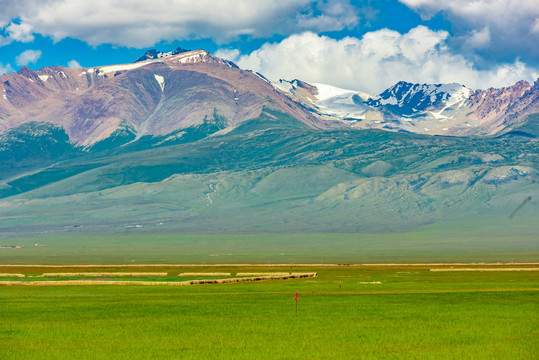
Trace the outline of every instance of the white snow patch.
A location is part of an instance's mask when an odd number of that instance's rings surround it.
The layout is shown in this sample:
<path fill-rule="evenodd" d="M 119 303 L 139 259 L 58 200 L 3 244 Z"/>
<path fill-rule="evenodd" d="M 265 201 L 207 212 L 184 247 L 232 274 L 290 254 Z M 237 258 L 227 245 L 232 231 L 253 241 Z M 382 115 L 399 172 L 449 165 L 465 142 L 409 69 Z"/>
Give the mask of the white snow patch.
<path fill-rule="evenodd" d="M 238 127 L 236 126 L 230 126 L 228 127 L 223 129 L 216 132 L 211 135 L 211 137 L 215 136 L 224 135 L 229 133 Z"/>
<path fill-rule="evenodd" d="M 100 76 L 102 74 L 104 74 L 111 73 L 119 71 L 132 70 L 149 64 L 146 62 L 138 62 L 140 63 L 127 64 L 115 65 L 102 67 L 98 68 Z M 90 69 L 93 70 L 95 69 Z"/>
<path fill-rule="evenodd" d="M 380 104 L 383 105 L 397 105 L 398 103 L 397 99 L 394 97 L 389 97 L 388 99 L 384 99 L 380 100 Z"/>
<path fill-rule="evenodd" d="M 90 73 L 90 74 L 95 72 L 95 69 L 91 68 L 93 69 L 88 69 L 88 73 Z"/>
<path fill-rule="evenodd" d="M 204 62 L 209 59 L 211 55 L 207 52 L 203 50 L 195 50 L 193 51 L 181 53 L 177 55 L 171 56 L 169 59 L 183 64 L 188 63 Z"/>
<path fill-rule="evenodd" d="M 27 79 L 31 82 L 33 82 L 35 81 L 29 78 Z"/>
<path fill-rule="evenodd" d="M 38 75 L 39 78 L 44 82 L 46 82 L 50 76 L 48 75 Z"/>
<path fill-rule="evenodd" d="M 58 73 L 61 77 L 66 78 L 67 78 L 66 74 L 62 71 L 59 71 Z"/>
<path fill-rule="evenodd" d="M 156 74 L 154 74 L 154 76 L 156 80 L 159 84 L 163 93 L 164 90 L 165 82 L 164 80 L 164 77 Z"/>
<path fill-rule="evenodd" d="M 7 97 L 5 93 L 4 92 L 3 97 L 6 101 L 7 99 Z"/>
<path fill-rule="evenodd" d="M 428 112 L 437 120 L 443 121 L 445 120 L 449 117 L 446 116 L 441 114 L 445 109 L 445 108 L 437 112 Z"/>
<path fill-rule="evenodd" d="M 290 82 L 286 80 L 281 79 L 278 81 L 272 81 L 271 83 L 274 87 L 283 91 L 290 94 L 292 89 L 294 88 L 293 84 Z"/>
<path fill-rule="evenodd" d="M 453 88 L 453 92 L 450 92 L 450 96 L 448 100 L 447 100 L 445 104 L 445 108 L 447 108 L 454 105 L 455 104 L 460 103 L 459 108 L 461 107 L 463 102 L 467 100 L 471 95 L 474 91 L 470 89 L 463 86 L 460 86 L 460 88 L 454 89 Z"/>
<path fill-rule="evenodd" d="M 78 75 L 81 76 L 87 74 L 87 72 L 85 71 L 82 72 Z"/>
<path fill-rule="evenodd" d="M 318 94 L 316 96 L 319 102 L 333 97 L 350 93 L 353 94 L 357 93 L 356 91 L 344 89 L 336 87 L 329 85 L 317 83 L 312 83 L 311 85 L 315 86 L 318 90 Z"/>

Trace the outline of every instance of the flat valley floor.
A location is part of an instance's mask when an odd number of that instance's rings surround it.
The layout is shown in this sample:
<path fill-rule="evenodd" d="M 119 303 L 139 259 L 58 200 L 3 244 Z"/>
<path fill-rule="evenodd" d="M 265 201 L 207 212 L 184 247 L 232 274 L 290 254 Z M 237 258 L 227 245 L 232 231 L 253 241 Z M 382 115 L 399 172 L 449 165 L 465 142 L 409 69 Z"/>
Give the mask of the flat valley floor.
<path fill-rule="evenodd" d="M 0 359 L 324 359 L 333 358 L 358 359 L 533 359 L 539 352 L 539 265 L 535 263 L 487 264 L 334 265 L 289 266 L 217 265 L 85 266 L 0 266 L 0 280 L 14 282 L 49 280 L 43 273 L 63 273 L 69 276 L 56 276 L 54 280 L 87 278 L 86 274 L 98 281 L 134 279 L 145 281 L 156 275 L 167 281 L 204 278 L 203 272 L 214 278 L 273 273 L 318 273 L 315 277 L 187 286 L 94 285 L 88 286 L 0 286 Z"/>

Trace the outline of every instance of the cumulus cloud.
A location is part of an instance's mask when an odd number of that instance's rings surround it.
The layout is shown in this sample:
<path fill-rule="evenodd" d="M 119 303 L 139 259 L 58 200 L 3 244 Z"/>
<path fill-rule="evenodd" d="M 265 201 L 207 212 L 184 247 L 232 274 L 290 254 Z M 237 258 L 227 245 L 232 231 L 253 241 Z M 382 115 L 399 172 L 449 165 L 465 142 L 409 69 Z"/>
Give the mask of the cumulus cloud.
<path fill-rule="evenodd" d="M 30 24 L 24 23 L 22 24 L 12 23 L 5 29 L 9 36 L 9 38 L 15 41 L 24 42 L 24 43 L 31 42 L 35 39 L 32 33 L 32 28 Z"/>
<path fill-rule="evenodd" d="M 150 46 L 162 40 L 193 39 L 209 38 L 222 42 L 244 35 L 254 37 L 264 37 L 276 34 L 286 35 L 303 30 L 320 31 L 337 31 L 357 24 L 359 15 L 355 7 L 350 4 L 350 0 L 327 0 L 323 1 L 303 0 L 199 0 L 195 1 L 187 0 L 131 0 L 127 5 L 125 1 L 95 0 L 19 0 L 24 6 L 9 4 L 4 11 L 11 15 L 0 15 L 0 23 L 16 19 L 20 20 L 19 28 L 52 37 L 55 42 L 67 37 L 80 39 L 94 46 L 105 43 L 138 48 Z M 10 1 L 0 0 L 1 3 Z"/>
<path fill-rule="evenodd" d="M 436 0 L 399 0 L 416 11 L 425 19 L 430 17 L 440 12 L 451 21 L 453 31 L 455 35 L 455 46 L 459 46 L 461 52 L 466 52 L 468 46 L 483 45 L 470 50 L 482 49 L 481 53 L 487 58 L 505 59 L 510 58 L 525 58 L 539 65 L 539 24 L 539 6 L 537 0 L 477 0 L 471 1 L 465 0 L 440 1 Z"/>
<path fill-rule="evenodd" d="M 39 50 L 26 50 L 16 57 L 15 61 L 18 66 L 24 66 L 37 62 L 37 61 L 41 56 L 42 52 Z"/>
<path fill-rule="evenodd" d="M 5 26 L 0 25 L 0 32 L 3 28 L 3 32 L 7 34 L 7 36 L 0 36 L 0 46 L 8 45 L 14 41 L 17 41 L 26 43 L 34 41 L 34 36 L 32 32 L 32 27 L 28 24 L 21 24 L 14 22 L 12 22 Z"/>
<path fill-rule="evenodd" d="M 491 39 L 490 35 L 490 31 L 488 27 L 484 27 L 483 29 L 479 30 L 472 30 L 465 40 L 465 45 L 470 48 L 477 49 L 484 48 L 490 45 Z"/>
<path fill-rule="evenodd" d="M 236 49 L 219 49 L 215 52 L 215 56 L 222 58 L 227 60 L 234 61 L 238 59 L 240 55 L 240 51 Z"/>
<path fill-rule="evenodd" d="M 70 60 L 67 65 L 68 65 L 69 68 L 81 68 L 81 66 L 77 61 L 73 59 L 74 60 Z"/>
<path fill-rule="evenodd" d="M 352 5 L 346 0 L 334 0 L 326 2 L 322 1 L 317 4 L 316 8 L 321 14 L 314 16 L 312 11 L 302 14 L 297 15 L 297 24 L 299 29 L 308 30 L 312 30 L 320 32 L 326 31 L 339 30 L 345 28 L 356 26 L 359 20 L 358 15 L 358 9 Z"/>
<path fill-rule="evenodd" d="M 0 62 L 0 75 L 2 75 L 6 73 L 10 73 L 13 72 L 13 69 L 9 63 L 4 65 L 4 64 Z"/>
<path fill-rule="evenodd" d="M 452 53 L 445 43 L 449 35 L 446 31 L 433 31 L 423 26 L 419 26 L 404 34 L 386 29 L 367 33 L 361 39 L 350 37 L 338 40 L 308 32 L 291 36 L 278 43 L 268 43 L 252 53 L 232 58 L 241 67 L 260 72 L 271 78 L 301 79 L 310 82 L 321 82 L 341 87 L 377 93 L 401 80 L 425 83 L 444 83 L 457 82 L 473 88 L 495 87 L 510 85 L 521 79 L 535 80 L 539 74 L 538 69 L 532 69 L 519 61 L 483 70 L 477 70 L 471 62 L 461 55 Z"/>

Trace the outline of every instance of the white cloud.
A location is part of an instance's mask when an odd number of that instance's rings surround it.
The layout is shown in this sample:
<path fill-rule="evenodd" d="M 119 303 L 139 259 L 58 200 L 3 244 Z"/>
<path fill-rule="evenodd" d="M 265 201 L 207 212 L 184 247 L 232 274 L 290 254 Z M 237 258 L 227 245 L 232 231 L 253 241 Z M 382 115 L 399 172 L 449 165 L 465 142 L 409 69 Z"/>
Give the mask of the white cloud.
<path fill-rule="evenodd" d="M 68 65 L 69 68 L 81 68 L 81 66 L 77 61 L 73 59 L 74 60 L 70 60 L 67 65 Z"/>
<path fill-rule="evenodd" d="M 444 83 L 457 82 L 473 88 L 480 88 L 506 86 L 523 79 L 534 81 L 539 75 L 539 71 L 528 67 L 518 60 L 511 64 L 500 65 L 488 70 L 477 70 L 472 63 L 460 55 L 452 53 L 446 45 L 448 33 L 444 31 L 432 31 L 425 27 L 419 26 L 404 34 L 385 29 L 367 33 L 361 39 L 350 37 L 338 40 L 308 32 L 291 36 L 278 43 L 264 45 L 259 49 L 249 54 L 241 56 L 236 60 L 240 67 L 260 72 L 271 78 L 301 79 L 310 82 L 319 82 L 341 87 L 377 93 L 401 80 L 424 83 Z"/>
<path fill-rule="evenodd" d="M 530 28 L 531 33 L 539 34 L 539 18 L 536 18 L 536 19 L 532 25 L 531 30 Z"/>
<path fill-rule="evenodd" d="M 8 38 L 10 37 L 4 37 L 0 35 L 0 47 L 3 46 L 10 44 L 12 41 L 12 40 Z"/>
<path fill-rule="evenodd" d="M 219 49 L 215 52 L 215 56 L 228 60 L 233 61 L 237 61 L 240 55 L 240 51 L 236 49 Z"/>
<path fill-rule="evenodd" d="M 475 49 L 484 48 L 490 45 L 491 40 L 489 27 L 487 26 L 480 30 L 474 30 L 466 37 L 465 41 L 465 45 L 470 48 Z"/>
<path fill-rule="evenodd" d="M 34 63 L 40 58 L 42 54 L 40 50 L 26 50 L 16 57 L 15 61 L 18 66 L 25 66 L 29 64 Z"/>
<path fill-rule="evenodd" d="M 10 73 L 14 71 L 10 64 L 9 63 L 4 65 L 4 64 L 0 62 L 0 75 L 2 75 L 6 73 Z"/>
<path fill-rule="evenodd" d="M 15 41 L 23 42 L 26 43 L 31 42 L 35 39 L 32 33 L 32 26 L 26 23 L 19 24 L 15 23 L 11 23 L 5 30 L 9 34 L 9 38 Z"/>
<path fill-rule="evenodd" d="M 321 14 L 313 17 L 312 12 L 305 14 L 299 14 L 297 17 L 297 24 L 299 29 L 316 31 L 320 32 L 327 31 L 338 30 L 352 27 L 357 25 L 359 20 L 358 15 L 358 9 L 345 0 L 334 0 L 326 2 L 318 2 L 317 7 Z"/>
<path fill-rule="evenodd" d="M 450 20 L 455 35 L 460 41 L 461 50 L 466 53 L 466 46 L 473 45 L 483 45 L 475 48 L 483 48 L 483 52 L 494 58 L 521 57 L 528 58 L 539 64 L 539 24 L 539 5 L 537 0 L 453 0 L 449 1 L 429 0 L 399 0 L 416 11 L 424 18 L 429 18 L 439 12 L 443 13 L 446 18 Z M 489 42 L 491 38 L 496 40 Z"/>
<path fill-rule="evenodd" d="M 243 35 L 255 37 L 262 37 L 280 34 L 286 35 L 303 30 L 322 31 L 337 31 L 357 24 L 359 15 L 355 7 L 350 4 L 350 0 L 327 0 L 323 1 L 303 0 L 196 0 L 151 0 L 114 1 L 106 0 L 18 0 L 25 6 L 9 4 L 6 11 L 10 16 L 0 15 L 0 22 L 19 18 L 25 30 L 51 37 L 56 41 L 69 37 L 80 39 L 94 46 L 106 43 L 139 48 L 151 46 L 160 41 L 165 40 L 210 38 L 222 42 Z"/>

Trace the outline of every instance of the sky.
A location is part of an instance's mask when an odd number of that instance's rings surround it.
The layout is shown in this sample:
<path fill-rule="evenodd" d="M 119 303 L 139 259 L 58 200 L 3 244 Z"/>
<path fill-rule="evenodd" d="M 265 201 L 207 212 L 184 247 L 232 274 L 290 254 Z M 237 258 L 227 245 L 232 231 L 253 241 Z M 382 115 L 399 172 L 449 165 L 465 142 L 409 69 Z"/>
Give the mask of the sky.
<path fill-rule="evenodd" d="M 188 49 L 204 49 L 218 56 L 234 61 L 242 68 L 259 72 L 272 79 L 299 79 L 313 83 L 321 83 L 377 94 L 400 80 L 418 83 L 461 83 L 473 89 L 508 86 L 520 80 L 532 83 L 539 77 L 539 4 L 536 0 L 321 0 L 151 0 L 0 0 L 0 74 L 18 71 L 23 65 L 35 70 L 48 66 L 90 67 L 133 62 L 149 48 L 167 52 L 178 47 Z"/>

